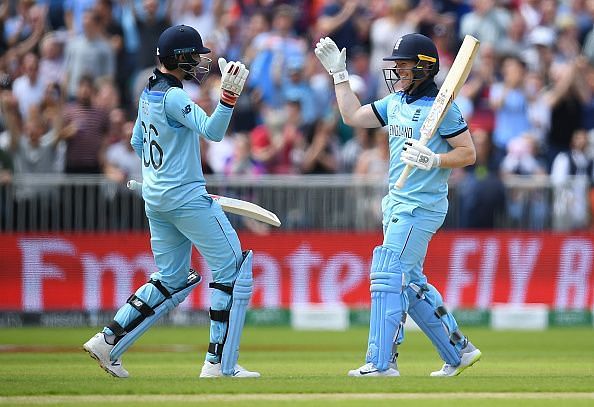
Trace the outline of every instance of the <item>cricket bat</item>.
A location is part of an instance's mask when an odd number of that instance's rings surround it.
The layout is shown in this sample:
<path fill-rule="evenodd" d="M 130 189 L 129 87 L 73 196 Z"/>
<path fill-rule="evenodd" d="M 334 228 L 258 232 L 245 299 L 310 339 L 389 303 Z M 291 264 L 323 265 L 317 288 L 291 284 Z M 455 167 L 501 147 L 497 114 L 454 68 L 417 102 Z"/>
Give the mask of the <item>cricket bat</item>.
<path fill-rule="evenodd" d="M 425 146 L 439 127 L 452 103 L 469 75 L 471 68 L 479 47 L 479 41 L 472 36 L 466 35 L 460 48 L 450 69 L 420 130 L 420 143 Z M 415 167 L 407 165 L 396 182 L 395 187 L 398 189 L 402 189 L 411 171 Z"/>
<path fill-rule="evenodd" d="M 224 211 L 257 220 L 271 225 L 277 227 L 281 226 L 281 222 L 275 214 L 253 203 L 233 198 L 226 197 L 218 195 L 210 194 L 210 197 L 214 200 L 219 203 Z M 129 190 L 140 190 L 143 184 L 134 180 L 130 180 L 126 183 Z"/>

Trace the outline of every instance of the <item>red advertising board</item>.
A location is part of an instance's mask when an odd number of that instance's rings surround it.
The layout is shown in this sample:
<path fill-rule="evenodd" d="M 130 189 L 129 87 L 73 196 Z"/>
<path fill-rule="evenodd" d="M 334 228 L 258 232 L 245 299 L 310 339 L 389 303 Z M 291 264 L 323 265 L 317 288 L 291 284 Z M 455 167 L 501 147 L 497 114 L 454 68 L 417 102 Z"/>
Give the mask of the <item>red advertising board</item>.
<path fill-rule="evenodd" d="M 594 237 L 590 234 L 558 233 L 489 232 L 439 232 L 431 242 L 425 267 L 430 282 L 441 291 L 449 307 L 486 308 L 495 303 L 544 303 L 556 308 L 591 308 L 594 304 Z M 107 234 L 0 234 L 0 311 L 109 310 L 116 308 L 155 270 L 147 233 L 111 233 Z M 353 307 L 367 306 L 369 302 L 368 276 L 372 249 L 382 241 L 379 233 L 278 233 L 266 235 L 240 234 L 243 248 L 255 250 L 254 267 L 255 285 L 252 307 L 288 307 L 297 303 L 328 303 L 341 302 Z M 207 308 L 209 303 L 209 287 L 202 283 L 181 306 L 191 308 Z M 193 266 L 210 282 L 210 271 L 196 251 L 193 257 Z"/>

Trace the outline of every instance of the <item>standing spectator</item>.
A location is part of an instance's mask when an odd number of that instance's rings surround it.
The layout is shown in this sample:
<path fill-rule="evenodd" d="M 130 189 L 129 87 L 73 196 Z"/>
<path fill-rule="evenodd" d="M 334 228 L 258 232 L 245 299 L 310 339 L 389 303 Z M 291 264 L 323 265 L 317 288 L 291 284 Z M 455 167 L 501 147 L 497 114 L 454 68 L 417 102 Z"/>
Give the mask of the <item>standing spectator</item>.
<path fill-rule="evenodd" d="M 182 11 L 177 20 L 172 23 L 177 24 L 181 24 L 193 27 L 195 29 L 199 30 L 204 33 L 205 41 L 216 30 L 215 19 L 212 8 L 212 3 L 224 3 L 219 0 L 212 0 L 208 1 L 200 0 L 184 0 L 180 3 L 185 3 Z"/>
<path fill-rule="evenodd" d="M 464 15 L 461 19 L 460 30 L 460 36 L 461 38 L 468 34 L 472 35 L 481 41 L 481 43 L 497 44 L 503 38 L 505 38 L 508 27 L 511 22 L 511 18 L 508 12 L 504 9 L 498 6 L 495 0 L 476 0 L 472 2 L 473 7 L 473 11 Z"/>
<path fill-rule="evenodd" d="M 23 68 L 23 75 L 15 79 L 13 86 L 13 93 L 18 101 L 20 114 L 24 121 L 28 120 L 30 108 L 39 104 L 43 97 L 45 89 L 45 83 L 39 75 L 39 61 L 37 56 L 32 53 L 27 53 L 24 57 L 22 62 Z"/>
<path fill-rule="evenodd" d="M 551 124 L 546 140 L 548 165 L 550 166 L 555 156 L 561 151 L 568 150 L 570 145 L 570 140 L 574 132 L 582 126 L 582 104 L 587 102 L 587 88 L 582 82 L 581 71 L 585 66 L 585 62 L 581 59 L 577 59 L 569 63 L 562 64 L 556 63 L 550 67 L 552 83 L 551 88 L 546 91 L 544 95 L 544 99 L 551 110 Z"/>
<path fill-rule="evenodd" d="M 113 51 L 115 58 L 115 72 L 114 76 L 115 82 L 120 90 L 126 104 L 129 99 L 127 83 L 127 79 L 130 73 L 126 69 L 126 54 L 124 46 L 124 32 L 122 26 L 114 17 L 113 0 L 97 0 L 95 7 L 95 11 L 99 18 L 101 26 L 106 34 L 106 37 Z"/>
<path fill-rule="evenodd" d="M 577 129 L 571 137 L 570 150 L 558 153 L 553 162 L 551 172 L 551 179 L 556 188 L 556 192 L 554 196 L 556 209 L 555 213 L 564 213 L 566 225 L 556 225 L 564 228 L 577 229 L 586 227 L 589 222 L 588 209 L 590 192 L 594 186 L 594 160 L 588 150 L 588 133 L 583 129 Z M 584 194 L 585 189 L 588 193 Z"/>
<path fill-rule="evenodd" d="M 509 56 L 503 60 L 502 66 L 503 80 L 493 85 L 490 91 L 490 103 L 495 112 L 495 118 L 493 140 L 500 156 L 504 155 L 509 142 L 516 137 L 530 130 L 530 124 L 528 118 L 528 108 L 526 95 L 524 94 L 523 82 L 526 71 L 525 63 L 518 57 Z"/>
<path fill-rule="evenodd" d="M 409 13 L 410 9 L 409 0 L 390 0 L 388 3 L 388 11 L 386 15 L 374 20 L 371 24 L 370 31 L 371 53 L 370 57 L 371 71 L 379 75 L 383 67 L 382 58 L 391 53 L 394 46 L 394 39 L 399 38 L 405 34 L 411 33 L 417 31 L 416 19 L 412 18 L 413 14 Z"/>
<path fill-rule="evenodd" d="M 64 146 L 62 140 L 62 116 L 59 110 L 55 116 L 53 124 L 50 128 L 45 122 L 41 113 L 36 106 L 31 106 L 30 118 L 26 121 L 21 120 L 15 101 L 9 94 L 4 94 L 2 102 L 2 109 L 5 113 L 8 128 L 11 138 L 10 146 L 15 174 L 35 174 L 42 175 L 62 172 L 59 163 L 63 162 Z M 30 199 L 41 193 L 49 191 L 48 187 L 34 187 L 26 185 L 21 185 L 16 193 L 18 200 Z"/>
<path fill-rule="evenodd" d="M 115 127 L 109 132 L 120 130 L 119 138 L 116 142 L 109 145 L 105 151 L 105 157 L 103 171 L 107 178 L 117 183 L 124 185 L 130 179 L 142 181 L 142 164 L 140 159 L 130 144 L 134 122 L 119 123 L 121 112 L 118 108 L 110 113 L 110 128 Z"/>
<path fill-rule="evenodd" d="M 66 88 L 68 97 L 72 98 L 77 95 L 78 84 L 83 76 L 88 75 L 94 78 L 100 78 L 104 76 L 113 78 L 115 71 L 115 59 L 113 49 L 103 34 L 100 18 L 93 10 L 84 11 L 83 20 L 83 33 L 68 42 L 65 54 L 66 58 L 65 64 L 66 68 Z"/>
<path fill-rule="evenodd" d="M 286 72 L 277 72 L 277 81 L 280 85 L 284 100 L 298 100 L 301 107 L 301 117 L 304 125 L 311 125 L 315 120 L 319 118 L 321 110 L 317 100 L 312 96 L 313 91 L 305 75 L 304 69 L 305 69 L 303 57 L 299 56 L 292 56 L 285 64 L 286 68 Z"/>
<path fill-rule="evenodd" d="M 136 13 L 136 22 L 140 45 L 137 56 L 136 70 L 142 70 L 156 66 L 155 51 L 152 46 L 146 46 L 146 44 L 156 44 L 161 33 L 170 26 L 169 16 L 159 14 L 159 4 L 158 0 L 143 0 L 143 13 Z"/>
<path fill-rule="evenodd" d="M 59 39 L 57 34 L 53 33 L 49 33 L 45 35 L 40 44 L 40 51 L 41 57 L 39 61 L 39 77 L 46 85 L 55 83 L 60 84 L 64 76 L 65 70 L 63 49 L 64 45 Z"/>
<path fill-rule="evenodd" d="M 494 156 L 490 135 L 487 131 L 481 128 L 473 128 L 472 134 L 476 152 L 476 163 L 465 168 L 462 173 L 462 178 L 458 183 L 456 190 L 459 200 L 458 210 L 461 228 L 482 229 L 491 229 L 495 227 L 497 218 L 503 215 L 505 208 L 505 189 L 499 174 L 499 169 Z"/>
<path fill-rule="evenodd" d="M 549 213 L 548 204 L 543 191 L 536 189 L 530 190 L 520 189 L 511 191 L 507 200 L 507 212 L 508 216 L 517 226 L 529 228 L 533 230 L 544 230 Z M 501 163 L 500 168 L 501 173 L 504 178 L 512 178 L 515 176 L 529 176 L 533 177 L 546 175 L 546 166 L 537 159 L 536 141 L 531 134 L 526 133 L 515 138 L 508 143 L 507 148 L 507 154 Z"/>
<path fill-rule="evenodd" d="M 233 153 L 226 161 L 224 169 L 224 173 L 227 177 L 231 177 L 239 175 L 258 175 L 264 173 L 264 168 L 262 164 L 253 159 L 251 152 L 250 138 L 244 133 L 236 133 L 233 137 L 233 142 L 234 148 Z"/>
<path fill-rule="evenodd" d="M 338 153 L 335 134 L 334 133 L 334 122 L 327 119 L 319 119 L 307 128 L 305 135 L 302 139 L 304 143 L 301 147 L 303 151 L 302 159 L 299 167 L 302 174 L 329 174 L 336 173 L 338 169 Z"/>
<path fill-rule="evenodd" d="M 82 34 L 84 31 L 84 14 L 95 7 L 96 0 L 64 0 L 64 18 L 66 27 L 71 34 L 78 35 Z"/>
<path fill-rule="evenodd" d="M 345 48 L 349 49 L 358 45 L 367 45 L 371 20 L 368 10 L 365 7 L 365 3 L 355 0 L 330 0 L 323 8 L 317 22 L 316 29 L 318 35 L 322 37 L 331 36 L 336 42 L 339 49 Z"/>
<path fill-rule="evenodd" d="M 285 72 L 287 62 L 298 58 L 305 60 L 305 43 L 303 39 L 295 35 L 294 28 L 294 9 L 286 5 L 281 5 L 274 9 L 271 31 L 262 33 L 256 36 L 249 52 L 254 58 L 250 66 L 251 72 L 249 85 L 260 93 L 264 105 L 278 109 L 283 102 L 282 93 L 275 83 L 275 72 Z"/>
<path fill-rule="evenodd" d="M 99 161 L 100 153 L 104 145 L 104 137 L 108 130 L 109 122 L 107 113 L 91 105 L 92 97 L 96 90 L 93 80 L 90 76 L 83 76 L 79 82 L 76 101 L 67 106 L 64 116 L 66 126 L 65 130 L 67 138 L 66 173 L 101 173 L 101 166 Z"/>

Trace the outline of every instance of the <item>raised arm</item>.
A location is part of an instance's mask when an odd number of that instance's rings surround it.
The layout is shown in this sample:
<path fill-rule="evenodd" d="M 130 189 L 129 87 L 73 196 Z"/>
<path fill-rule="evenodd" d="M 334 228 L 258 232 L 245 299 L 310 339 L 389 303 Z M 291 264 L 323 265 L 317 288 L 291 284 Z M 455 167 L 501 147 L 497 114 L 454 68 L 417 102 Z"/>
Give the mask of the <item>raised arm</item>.
<path fill-rule="evenodd" d="M 332 39 L 328 37 L 321 39 L 316 46 L 315 53 L 322 64 L 334 80 L 337 101 L 343 121 L 348 125 L 356 127 L 369 128 L 383 127 L 370 105 L 362 105 L 350 86 L 346 69 L 346 50 L 344 47 L 340 52 Z"/>

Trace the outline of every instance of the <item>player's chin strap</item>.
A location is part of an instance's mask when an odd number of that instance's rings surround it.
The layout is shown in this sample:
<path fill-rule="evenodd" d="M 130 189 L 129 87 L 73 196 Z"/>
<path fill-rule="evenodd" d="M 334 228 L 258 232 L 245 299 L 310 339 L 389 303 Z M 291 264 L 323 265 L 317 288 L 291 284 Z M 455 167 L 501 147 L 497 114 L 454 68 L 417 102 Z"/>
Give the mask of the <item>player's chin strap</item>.
<path fill-rule="evenodd" d="M 210 283 L 209 287 L 220 290 L 227 294 L 232 296 L 232 302 L 229 310 L 214 310 L 210 309 L 209 313 L 212 320 L 220 322 L 227 322 L 227 330 L 222 343 L 210 343 L 208 352 L 219 356 L 221 361 L 222 373 L 229 376 L 234 375 L 239 353 L 239 347 L 248 305 L 252 294 L 253 280 L 252 269 L 253 253 L 251 250 L 243 253 L 244 258 L 239 270 L 237 277 L 232 287 L 217 283 Z"/>
<path fill-rule="evenodd" d="M 171 293 L 157 280 L 149 280 L 149 282 L 160 292 L 164 299 L 153 307 L 147 304 L 145 301 L 134 294 L 126 302 L 141 314 L 124 328 L 114 320 L 107 326 L 119 339 L 110 353 L 110 360 L 117 360 L 139 337 L 163 315 L 179 305 L 201 281 L 201 276 L 191 268 L 185 287 L 175 292 Z"/>

